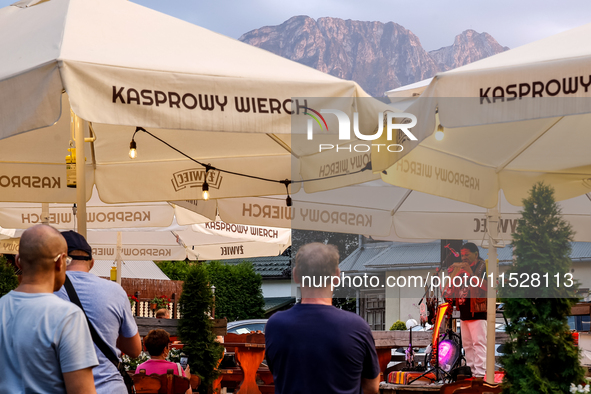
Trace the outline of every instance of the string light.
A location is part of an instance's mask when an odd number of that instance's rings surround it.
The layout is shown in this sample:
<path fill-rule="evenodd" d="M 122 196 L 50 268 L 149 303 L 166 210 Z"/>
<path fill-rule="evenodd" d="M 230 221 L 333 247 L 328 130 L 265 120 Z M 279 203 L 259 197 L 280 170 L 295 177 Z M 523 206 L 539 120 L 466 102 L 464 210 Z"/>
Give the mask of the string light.
<path fill-rule="evenodd" d="M 207 178 L 209 170 L 213 167 L 207 166 L 206 165 L 204 181 L 202 185 L 202 196 L 205 201 L 209 200 L 210 196 L 209 190 L 209 186 L 207 182 Z"/>
<path fill-rule="evenodd" d="M 135 140 L 132 138 L 130 145 L 129 157 L 132 159 L 138 158 L 137 157 L 137 148 Z"/>
<path fill-rule="evenodd" d="M 437 141 L 441 141 L 444 137 L 444 129 L 442 125 L 440 123 L 437 127 L 436 133 L 435 134 L 435 138 Z"/>
<path fill-rule="evenodd" d="M 291 207 L 292 205 L 292 201 L 291 197 L 289 193 L 289 185 L 292 183 L 291 180 L 287 179 L 284 180 L 279 182 L 284 184 L 286 188 L 287 197 L 286 200 L 286 206 Z"/>
<path fill-rule="evenodd" d="M 441 124 L 439 116 L 438 107 L 437 107 L 435 111 L 435 119 L 438 126 L 437 127 L 435 134 L 435 138 L 438 142 L 439 141 L 443 140 L 444 136 L 444 129 L 442 125 Z"/>
<path fill-rule="evenodd" d="M 210 199 L 209 186 L 207 182 L 207 175 L 210 170 L 220 171 L 219 172 L 258 180 L 268 182 L 280 183 L 285 185 L 287 194 L 286 203 L 287 207 L 292 206 L 292 199 L 289 193 L 289 185 L 294 181 L 287 179 L 283 180 L 279 180 L 267 178 L 225 170 L 201 162 L 191 157 L 168 143 L 150 132 L 141 127 L 137 126 L 130 143 L 130 151 L 129 156 L 133 159 L 137 157 L 137 146 L 134 139 L 137 132 L 140 131 L 144 132 L 190 160 L 204 167 L 205 169 L 205 179 L 202 185 L 202 196 L 204 200 Z M 301 183 L 319 181 L 344 176 L 357 174 L 368 170 L 372 170 L 372 165 L 370 160 L 362 169 L 353 172 L 333 175 L 325 177 L 302 180 L 297 180 Z"/>

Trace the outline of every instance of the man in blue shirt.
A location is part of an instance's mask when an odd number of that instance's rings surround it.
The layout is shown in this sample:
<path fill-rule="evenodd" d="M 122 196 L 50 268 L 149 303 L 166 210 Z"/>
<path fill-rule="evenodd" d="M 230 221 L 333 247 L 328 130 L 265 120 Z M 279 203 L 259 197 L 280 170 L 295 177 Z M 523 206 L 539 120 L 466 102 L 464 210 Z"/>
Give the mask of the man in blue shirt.
<path fill-rule="evenodd" d="M 63 285 L 66 275 L 66 267 L 69 261 L 66 242 L 57 230 L 47 225 L 37 225 L 25 231 L 21 236 L 19 253 L 16 257 L 16 264 L 22 271 L 22 280 L 18 287 L 0 299 L 0 394 L 41 393 L 96 393 L 93 380 L 92 368 L 98 364 L 86 319 L 80 308 L 73 304 L 60 299 L 52 293 Z"/>
<path fill-rule="evenodd" d="M 68 248 L 68 256 L 74 260 L 68 267 L 67 274 L 91 323 L 103 340 L 119 358 L 122 352 L 133 358 L 138 357 L 141 351 L 141 343 L 137 326 L 131 312 L 130 304 L 126 293 L 121 286 L 114 282 L 100 278 L 90 272 L 94 264 L 91 247 L 83 236 L 73 231 L 61 232 L 67 242 Z M 113 363 L 94 345 L 100 365 L 93 369 L 94 378 L 98 394 L 127 394 L 127 389 L 120 373 Z M 60 298 L 70 301 L 66 290 L 63 286 L 56 294 Z"/>
<path fill-rule="evenodd" d="M 298 251 L 293 272 L 296 282 L 301 285 L 302 301 L 287 311 L 275 313 L 269 320 L 265 329 L 266 351 L 266 358 L 275 381 L 275 392 L 282 394 L 294 393 L 309 394 L 318 393 L 359 394 L 373 394 L 378 392 L 380 371 L 374 342 L 369 325 L 358 315 L 335 308 L 332 304 L 332 291 L 329 280 L 323 287 L 314 287 L 329 276 L 339 276 L 339 254 L 335 246 L 318 243 L 303 245 Z"/>

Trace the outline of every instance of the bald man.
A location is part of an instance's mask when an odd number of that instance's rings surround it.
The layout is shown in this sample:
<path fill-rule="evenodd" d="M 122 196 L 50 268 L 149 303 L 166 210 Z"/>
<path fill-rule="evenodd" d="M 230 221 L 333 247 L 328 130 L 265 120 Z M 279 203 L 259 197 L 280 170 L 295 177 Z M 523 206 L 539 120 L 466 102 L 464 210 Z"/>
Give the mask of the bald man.
<path fill-rule="evenodd" d="M 296 282 L 301 284 L 302 301 L 286 311 L 276 313 L 269 320 L 265 328 L 266 358 L 274 379 L 276 392 L 284 394 L 294 393 L 375 394 L 379 389 L 379 365 L 373 337 L 369 325 L 359 315 L 332 307 L 332 290 L 328 281 L 328 286 L 312 286 L 303 278 L 314 277 L 339 276 L 339 253 L 335 246 L 318 243 L 311 243 L 301 247 L 297 253 L 293 272 Z M 313 283 L 320 282 L 317 278 Z"/>
<path fill-rule="evenodd" d="M 98 364 L 86 319 L 80 308 L 55 296 L 53 292 L 61 287 L 65 280 L 66 267 L 69 262 L 66 242 L 59 232 L 50 226 L 38 225 L 25 231 L 21 236 L 19 253 L 16 257 L 16 264 L 22 271 L 22 280 L 18 287 L 0 299 L 0 390 L 0 394 L 29 393 L 96 393 L 92 372 L 92 368 Z"/>

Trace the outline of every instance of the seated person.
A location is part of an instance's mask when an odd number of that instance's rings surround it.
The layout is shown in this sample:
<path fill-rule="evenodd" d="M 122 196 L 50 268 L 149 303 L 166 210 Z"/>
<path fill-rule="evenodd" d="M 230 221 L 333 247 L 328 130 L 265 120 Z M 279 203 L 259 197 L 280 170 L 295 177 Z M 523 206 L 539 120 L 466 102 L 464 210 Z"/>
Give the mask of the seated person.
<path fill-rule="evenodd" d="M 156 311 L 155 317 L 161 319 L 171 319 L 170 313 L 168 309 L 163 308 Z"/>
<path fill-rule="evenodd" d="M 146 375 L 157 374 L 166 374 L 168 369 L 172 369 L 175 375 L 179 375 L 179 369 L 183 377 L 191 378 L 189 365 L 184 371 L 180 366 L 180 364 L 167 361 L 166 358 L 169 352 L 169 347 L 170 337 L 167 331 L 160 329 L 155 329 L 150 331 L 144 339 L 144 345 L 149 354 L 151 359 L 137 366 L 135 373 L 139 374 L 142 369 L 146 370 Z M 190 387 L 186 392 L 186 394 L 193 393 Z"/>

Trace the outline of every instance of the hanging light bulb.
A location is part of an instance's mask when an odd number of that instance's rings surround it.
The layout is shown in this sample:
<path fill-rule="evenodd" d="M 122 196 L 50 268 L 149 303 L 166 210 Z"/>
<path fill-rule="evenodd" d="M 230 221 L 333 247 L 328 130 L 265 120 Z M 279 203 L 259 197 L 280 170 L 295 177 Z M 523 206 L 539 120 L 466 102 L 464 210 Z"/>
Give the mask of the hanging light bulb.
<path fill-rule="evenodd" d="M 441 141 L 444 137 L 444 129 L 442 125 L 440 123 L 437 127 L 436 133 L 435 134 L 435 138 L 437 141 Z"/>
<path fill-rule="evenodd" d="M 138 158 L 137 157 L 137 148 L 136 143 L 132 137 L 132 139 L 130 143 L 129 157 L 132 159 Z"/>
<path fill-rule="evenodd" d="M 204 200 L 209 200 L 210 196 L 209 191 L 209 186 L 207 182 L 208 181 L 204 181 L 202 185 L 202 196 Z"/>
<path fill-rule="evenodd" d="M 286 202 L 286 206 L 291 207 L 292 205 L 292 199 L 289 193 L 289 186 L 291 183 L 292 182 L 288 179 L 286 179 L 284 180 L 279 182 L 285 185 L 286 189 L 286 195 L 287 193 Z"/>

